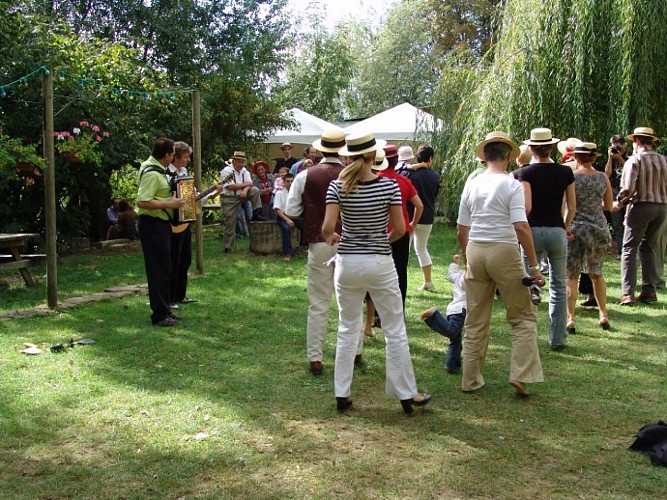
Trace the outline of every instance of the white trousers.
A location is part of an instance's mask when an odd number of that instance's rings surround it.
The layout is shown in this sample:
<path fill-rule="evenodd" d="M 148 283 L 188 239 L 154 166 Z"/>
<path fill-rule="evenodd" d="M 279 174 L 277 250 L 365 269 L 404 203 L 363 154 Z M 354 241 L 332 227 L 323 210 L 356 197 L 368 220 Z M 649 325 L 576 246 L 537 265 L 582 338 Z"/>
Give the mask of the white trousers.
<path fill-rule="evenodd" d="M 334 378 L 335 397 L 346 397 L 350 395 L 354 368 L 354 357 L 357 352 L 362 329 L 363 300 L 366 292 L 370 294 L 380 317 L 386 345 L 386 393 L 401 399 L 409 399 L 417 395 L 417 387 L 410 355 L 401 296 L 396 272 L 391 255 L 337 255 L 334 280 L 339 312 L 338 334 Z"/>
<path fill-rule="evenodd" d="M 322 361 L 332 296 L 334 291 L 334 265 L 328 265 L 324 263 L 335 257 L 337 250 L 337 246 L 331 246 L 326 243 L 310 243 L 308 247 L 307 284 L 309 303 L 307 322 L 307 355 L 310 361 Z"/>
<path fill-rule="evenodd" d="M 432 260 L 427 248 L 428 241 L 432 230 L 432 224 L 417 224 L 412 233 L 413 243 L 415 251 L 420 267 L 432 265 Z"/>

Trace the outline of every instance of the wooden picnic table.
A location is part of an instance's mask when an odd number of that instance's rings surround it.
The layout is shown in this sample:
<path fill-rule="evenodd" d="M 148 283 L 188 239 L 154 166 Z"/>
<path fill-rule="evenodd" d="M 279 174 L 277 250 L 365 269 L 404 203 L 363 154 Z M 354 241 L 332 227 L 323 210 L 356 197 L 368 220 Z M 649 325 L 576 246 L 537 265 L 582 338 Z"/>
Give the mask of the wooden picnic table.
<path fill-rule="evenodd" d="M 21 254 L 19 249 L 28 239 L 32 238 L 39 237 L 39 234 L 31 233 L 18 233 L 12 234 L 4 233 L 0 233 L 0 248 L 10 250 L 10 255 L 5 257 L 10 260 L 7 262 L 0 262 L 0 270 L 18 269 L 27 286 L 34 286 L 35 283 L 28 269 L 32 262 L 26 256 Z"/>

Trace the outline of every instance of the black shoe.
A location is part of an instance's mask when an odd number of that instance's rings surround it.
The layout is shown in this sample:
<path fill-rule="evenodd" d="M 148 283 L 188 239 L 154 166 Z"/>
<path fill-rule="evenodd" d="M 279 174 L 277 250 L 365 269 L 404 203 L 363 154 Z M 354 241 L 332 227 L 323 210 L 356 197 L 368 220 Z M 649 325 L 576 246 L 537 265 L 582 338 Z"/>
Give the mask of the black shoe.
<path fill-rule="evenodd" d="M 590 298 L 580 303 L 580 306 L 585 307 L 596 307 L 598 306 L 597 302 L 595 298 Z"/>
<path fill-rule="evenodd" d="M 169 327 L 176 326 L 180 323 L 177 320 L 169 316 L 167 316 L 160 321 L 156 323 L 154 323 L 154 326 Z"/>
<path fill-rule="evenodd" d="M 336 398 L 337 404 L 337 411 L 341 413 L 345 412 L 346 411 L 352 407 L 352 401 L 350 397 L 338 397 Z"/>
<path fill-rule="evenodd" d="M 261 214 L 261 209 L 256 209 L 253 213 L 253 215 L 251 221 L 266 221 L 266 220 Z"/>
<path fill-rule="evenodd" d="M 224 248 L 224 253 L 232 253 L 232 249 L 227 247 Z"/>
<path fill-rule="evenodd" d="M 426 406 L 431 400 L 433 396 L 426 394 L 422 394 L 422 400 L 416 401 L 412 398 L 404 400 L 400 400 L 400 402 L 406 415 L 410 415 L 413 411 L 412 405 L 419 406 Z"/>
<path fill-rule="evenodd" d="M 177 321 L 181 321 L 183 318 L 183 317 L 170 312 L 169 317 Z"/>
<path fill-rule="evenodd" d="M 354 365 L 355 367 L 359 366 L 362 362 L 362 354 L 356 354 L 354 360 Z"/>

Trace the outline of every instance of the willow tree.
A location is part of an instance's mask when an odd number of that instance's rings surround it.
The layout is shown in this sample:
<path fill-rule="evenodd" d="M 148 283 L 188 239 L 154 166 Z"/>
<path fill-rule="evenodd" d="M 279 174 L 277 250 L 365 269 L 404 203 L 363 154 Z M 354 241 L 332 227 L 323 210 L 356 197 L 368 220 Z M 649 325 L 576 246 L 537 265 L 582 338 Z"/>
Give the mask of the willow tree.
<path fill-rule="evenodd" d="M 661 90 L 667 80 L 667 30 L 663 27 L 667 14 L 667 2 L 648 0 L 507 0 L 501 16 L 496 44 L 474 68 L 466 67 L 464 80 L 459 76 L 455 65 L 443 70 L 442 95 L 437 106 L 455 113 L 443 141 L 446 169 L 447 216 L 455 221 L 461 191 L 468 173 L 480 165 L 475 161 L 474 144 L 492 130 L 507 130 L 517 141 L 527 138 L 532 127 L 547 126 L 559 137 L 575 136 L 605 146 L 610 136 L 616 133 L 626 133 L 637 125 L 653 126 L 659 133 L 667 135 L 666 94 Z M 465 88 L 455 96 L 450 90 L 452 82 Z"/>

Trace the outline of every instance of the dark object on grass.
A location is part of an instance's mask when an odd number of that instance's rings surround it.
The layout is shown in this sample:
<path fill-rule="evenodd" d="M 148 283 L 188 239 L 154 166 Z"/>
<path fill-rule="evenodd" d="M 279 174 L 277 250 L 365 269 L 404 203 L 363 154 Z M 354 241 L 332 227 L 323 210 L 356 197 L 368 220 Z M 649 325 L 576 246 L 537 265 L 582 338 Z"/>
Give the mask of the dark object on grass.
<path fill-rule="evenodd" d="M 53 353 L 57 353 L 64 352 L 65 350 L 65 346 L 61 343 L 57 343 L 50 347 L 50 351 Z"/>
<path fill-rule="evenodd" d="M 628 450 L 647 453 L 650 457 L 653 464 L 658 465 L 667 466 L 667 424 L 659 420 L 656 424 L 651 424 L 643 426 L 636 434 L 636 439 Z"/>

